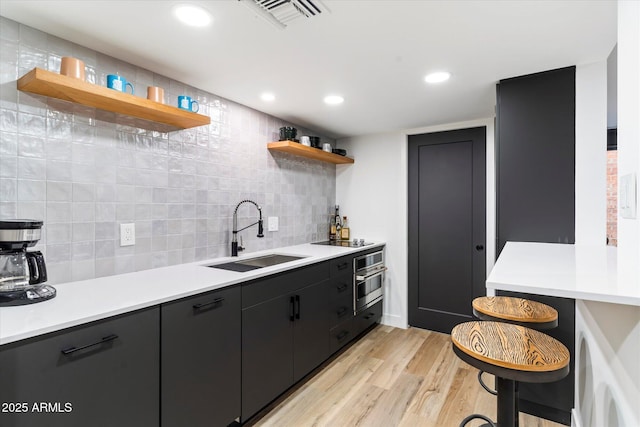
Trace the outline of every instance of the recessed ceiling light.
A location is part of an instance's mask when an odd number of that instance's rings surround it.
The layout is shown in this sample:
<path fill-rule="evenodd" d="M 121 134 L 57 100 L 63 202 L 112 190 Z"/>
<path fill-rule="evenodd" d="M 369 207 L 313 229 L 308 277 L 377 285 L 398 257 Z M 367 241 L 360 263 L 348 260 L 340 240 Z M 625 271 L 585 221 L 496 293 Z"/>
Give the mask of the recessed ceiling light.
<path fill-rule="evenodd" d="M 324 98 L 324 102 L 327 104 L 331 105 L 335 105 L 340 104 L 344 102 L 344 98 L 342 96 L 336 95 L 329 95 Z"/>
<path fill-rule="evenodd" d="M 263 93 L 261 96 L 262 101 L 271 102 L 275 100 L 275 95 L 272 93 Z"/>
<path fill-rule="evenodd" d="M 429 74 L 425 77 L 425 81 L 428 83 L 440 83 L 446 81 L 451 77 L 450 73 L 442 71 L 440 72 L 434 72 Z"/>
<path fill-rule="evenodd" d="M 179 4 L 174 7 L 173 11 L 175 16 L 183 23 L 190 26 L 201 27 L 207 26 L 211 21 L 211 16 L 209 12 L 202 8 L 198 6 L 187 4 Z"/>

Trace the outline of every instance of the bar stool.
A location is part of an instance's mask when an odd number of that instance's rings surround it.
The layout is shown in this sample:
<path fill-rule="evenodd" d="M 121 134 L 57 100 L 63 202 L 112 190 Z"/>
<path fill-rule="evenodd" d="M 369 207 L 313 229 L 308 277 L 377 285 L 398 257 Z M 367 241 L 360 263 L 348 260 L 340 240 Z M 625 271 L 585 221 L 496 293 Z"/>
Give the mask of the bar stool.
<path fill-rule="evenodd" d="M 468 364 L 496 376 L 497 392 L 497 422 L 495 423 L 484 415 L 474 414 L 467 417 L 461 422 L 460 427 L 464 426 L 471 420 L 480 418 L 488 422 L 491 427 L 513 427 L 517 426 L 518 414 L 516 403 L 516 387 L 518 382 L 544 383 L 556 381 L 565 377 L 569 372 L 570 352 L 564 345 L 555 339 L 541 332 L 518 325 L 492 321 L 472 321 L 456 325 L 451 332 L 452 347 L 455 354 Z"/>
<path fill-rule="evenodd" d="M 539 302 L 521 298 L 501 296 L 486 296 L 475 298 L 472 303 L 473 313 L 477 318 L 483 320 L 500 321 L 519 325 L 538 330 L 547 330 L 557 327 L 558 323 L 558 312 L 554 308 Z"/>
<path fill-rule="evenodd" d="M 485 296 L 476 298 L 472 301 L 473 313 L 478 319 L 484 320 L 504 322 L 523 326 L 540 331 L 555 328 L 558 324 L 558 312 L 554 308 L 539 302 L 521 298 L 502 296 Z M 482 378 L 483 371 L 481 369 L 478 374 L 478 380 L 481 386 L 489 393 L 496 395 L 496 391 L 489 388 L 484 382 Z"/>

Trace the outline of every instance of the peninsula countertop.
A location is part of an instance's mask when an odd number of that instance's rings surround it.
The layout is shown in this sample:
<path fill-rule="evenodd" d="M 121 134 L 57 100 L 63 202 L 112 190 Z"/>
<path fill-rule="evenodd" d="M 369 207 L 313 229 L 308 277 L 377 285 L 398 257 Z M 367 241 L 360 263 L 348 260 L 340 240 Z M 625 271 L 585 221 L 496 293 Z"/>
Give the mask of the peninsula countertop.
<path fill-rule="evenodd" d="M 600 247 L 565 244 L 521 242 L 507 242 L 486 282 L 487 289 L 496 289 L 593 301 L 640 306 L 640 285 L 637 279 L 621 278 L 617 271 L 617 248 L 605 246 Z"/>
<path fill-rule="evenodd" d="M 272 249 L 245 254 L 239 257 L 225 257 L 87 280 L 53 285 L 57 291 L 56 297 L 50 300 L 29 305 L 0 308 L 0 345 L 6 344 L 24 339 L 145 308 L 182 298 L 225 287 L 350 254 L 383 246 L 384 242 L 354 248 L 306 244 Z M 294 261 L 244 272 L 238 272 L 206 267 L 210 265 L 255 257 L 269 254 L 279 254 L 305 257 Z"/>

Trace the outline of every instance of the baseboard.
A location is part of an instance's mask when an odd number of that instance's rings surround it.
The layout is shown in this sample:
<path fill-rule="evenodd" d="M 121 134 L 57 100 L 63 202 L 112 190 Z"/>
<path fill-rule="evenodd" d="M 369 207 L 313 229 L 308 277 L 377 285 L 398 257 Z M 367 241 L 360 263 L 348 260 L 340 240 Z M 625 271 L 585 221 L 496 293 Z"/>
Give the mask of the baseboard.
<path fill-rule="evenodd" d="M 580 413 L 575 409 L 577 408 L 573 408 L 571 412 L 572 423 L 571 424 L 572 427 L 582 427 L 582 423 Z"/>
<path fill-rule="evenodd" d="M 401 316 L 397 315 L 385 314 L 384 313 L 381 320 L 381 324 L 388 326 L 396 327 L 398 328 L 405 329 L 409 328 L 406 322 L 403 322 Z"/>

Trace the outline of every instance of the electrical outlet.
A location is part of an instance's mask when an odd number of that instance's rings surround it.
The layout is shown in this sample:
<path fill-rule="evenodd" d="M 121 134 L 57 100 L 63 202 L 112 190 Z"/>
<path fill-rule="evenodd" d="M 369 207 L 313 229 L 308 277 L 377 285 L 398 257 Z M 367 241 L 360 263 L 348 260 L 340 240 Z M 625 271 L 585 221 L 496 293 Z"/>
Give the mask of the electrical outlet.
<path fill-rule="evenodd" d="M 636 177 L 634 173 L 630 173 L 620 177 L 619 188 L 619 210 L 621 218 L 636 219 L 637 202 Z"/>
<path fill-rule="evenodd" d="M 129 223 L 127 224 L 120 224 L 120 246 L 128 246 L 135 245 L 135 223 Z"/>
<path fill-rule="evenodd" d="M 268 231 L 272 232 L 274 231 L 278 231 L 279 225 L 278 217 L 268 217 Z"/>

